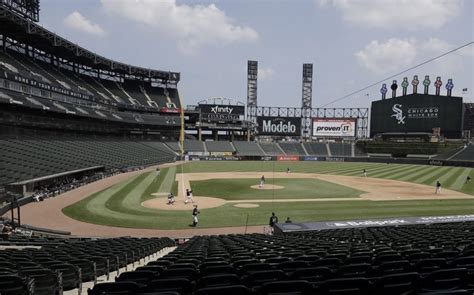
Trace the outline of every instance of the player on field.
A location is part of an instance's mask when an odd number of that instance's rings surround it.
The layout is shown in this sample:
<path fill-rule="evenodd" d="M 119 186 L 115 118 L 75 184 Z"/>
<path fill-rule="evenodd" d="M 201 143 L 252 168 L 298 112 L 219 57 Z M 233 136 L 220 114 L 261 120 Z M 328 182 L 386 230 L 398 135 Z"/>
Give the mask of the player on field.
<path fill-rule="evenodd" d="M 441 192 L 441 184 L 439 180 L 436 182 L 436 187 L 435 194 L 440 194 Z"/>
<path fill-rule="evenodd" d="M 185 204 L 186 204 L 191 201 L 193 204 L 194 202 L 192 192 L 192 190 L 188 189 L 186 189 L 186 197 Z"/>
<path fill-rule="evenodd" d="M 261 176 L 260 181 L 259 188 L 263 188 L 265 184 L 265 178 L 263 174 L 262 177 Z"/>

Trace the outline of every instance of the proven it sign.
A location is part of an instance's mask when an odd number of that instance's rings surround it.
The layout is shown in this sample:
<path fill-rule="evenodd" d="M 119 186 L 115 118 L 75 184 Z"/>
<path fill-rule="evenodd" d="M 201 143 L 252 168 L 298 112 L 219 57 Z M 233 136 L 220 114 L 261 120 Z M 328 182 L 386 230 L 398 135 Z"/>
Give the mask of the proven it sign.
<path fill-rule="evenodd" d="M 259 135 L 267 135 L 290 136 L 301 136 L 301 118 L 289 117 L 257 117 L 258 131 Z"/>
<path fill-rule="evenodd" d="M 355 137 L 356 133 L 356 119 L 343 119 L 321 118 L 314 118 L 313 121 L 312 135 L 316 137 Z"/>

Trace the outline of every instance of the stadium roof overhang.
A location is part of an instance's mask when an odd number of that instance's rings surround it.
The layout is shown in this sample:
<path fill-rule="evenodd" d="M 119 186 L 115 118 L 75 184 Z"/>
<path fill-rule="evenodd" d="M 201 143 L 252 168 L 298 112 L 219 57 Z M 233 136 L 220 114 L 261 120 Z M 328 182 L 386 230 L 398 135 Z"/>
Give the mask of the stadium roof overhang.
<path fill-rule="evenodd" d="M 5 8 L 0 6 L 0 34 L 43 51 L 72 62 L 93 68 L 108 71 L 129 75 L 139 76 L 177 83 L 180 79 L 180 73 L 155 70 L 129 65 L 106 58 L 96 54 L 53 33 L 39 25 L 29 20 L 23 18 L 17 14 Z"/>

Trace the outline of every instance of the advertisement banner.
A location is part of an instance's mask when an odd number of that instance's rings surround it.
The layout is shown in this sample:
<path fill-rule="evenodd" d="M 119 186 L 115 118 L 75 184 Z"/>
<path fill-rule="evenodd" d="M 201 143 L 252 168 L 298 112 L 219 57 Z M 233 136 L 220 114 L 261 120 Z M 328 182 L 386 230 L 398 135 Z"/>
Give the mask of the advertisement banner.
<path fill-rule="evenodd" d="M 242 120 L 245 114 L 245 107 L 240 105 L 225 105 L 205 104 L 201 104 L 197 107 L 201 110 L 201 115 L 203 120 L 218 121 L 225 121 Z"/>
<path fill-rule="evenodd" d="M 291 117 L 266 117 L 260 116 L 262 117 L 257 117 L 258 131 L 259 135 L 267 135 L 290 136 L 301 136 L 301 118 Z"/>
<path fill-rule="evenodd" d="M 163 113 L 168 113 L 177 114 L 181 113 L 181 109 L 177 108 L 170 108 L 164 107 L 160 109 L 160 112 Z"/>
<path fill-rule="evenodd" d="M 186 153 L 189 155 L 192 156 L 206 156 L 210 153 L 206 152 L 190 151 Z"/>
<path fill-rule="evenodd" d="M 262 156 L 261 159 L 263 161 L 271 161 L 275 159 L 273 156 Z"/>
<path fill-rule="evenodd" d="M 237 157 L 227 156 L 220 156 L 222 157 L 216 156 L 218 157 L 207 157 L 201 158 L 202 160 L 211 161 L 238 161 L 241 160 Z"/>
<path fill-rule="evenodd" d="M 231 156 L 234 154 L 231 152 L 210 152 L 210 155 L 213 156 Z"/>
<path fill-rule="evenodd" d="M 63 88 L 59 87 L 57 87 L 48 83 L 41 82 L 24 77 L 20 75 L 8 73 L 4 72 L 7 79 L 20 83 L 27 84 L 31 86 L 39 88 L 45 90 L 51 91 L 69 96 L 88 100 L 92 100 L 93 96 L 86 94 L 77 92 Z"/>
<path fill-rule="evenodd" d="M 299 161 L 299 156 L 284 155 L 281 155 L 277 156 L 277 161 Z"/>
<path fill-rule="evenodd" d="M 326 157 L 326 161 L 333 162 L 344 162 L 345 160 L 345 158 L 339 157 Z"/>
<path fill-rule="evenodd" d="M 319 160 L 318 157 L 314 156 L 304 156 L 303 159 L 303 161 L 317 161 Z"/>
<path fill-rule="evenodd" d="M 449 138 L 458 138 L 462 136 L 463 116 L 463 98 L 421 94 L 413 94 L 395 98 L 376 101 L 372 102 L 370 125 L 370 133 L 372 138 L 375 134 L 388 133 L 401 133 L 414 132 L 433 133 L 433 128 L 439 128 L 438 131 L 443 135 Z"/>
<path fill-rule="evenodd" d="M 314 118 L 313 121 L 312 135 L 316 137 L 356 137 L 356 118 Z"/>

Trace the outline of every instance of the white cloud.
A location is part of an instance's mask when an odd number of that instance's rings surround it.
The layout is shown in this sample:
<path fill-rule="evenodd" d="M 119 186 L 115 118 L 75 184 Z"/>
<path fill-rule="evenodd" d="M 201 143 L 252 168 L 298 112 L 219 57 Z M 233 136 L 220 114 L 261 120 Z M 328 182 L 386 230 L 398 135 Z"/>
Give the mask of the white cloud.
<path fill-rule="evenodd" d="M 264 79 L 271 79 L 275 73 L 275 71 L 271 68 L 259 68 L 258 71 L 258 78 L 263 80 Z"/>
<path fill-rule="evenodd" d="M 106 12 L 114 16 L 126 18 L 135 22 L 150 26 L 177 39 L 178 47 L 181 52 L 189 54 L 193 53 L 205 45 L 225 45 L 238 42 L 255 42 L 258 38 L 258 33 L 250 27 L 238 25 L 221 10 L 213 4 L 207 5 L 178 5 L 175 0 L 137 0 L 133 1 L 129 0 L 101 0 L 103 6 Z"/>
<path fill-rule="evenodd" d="M 428 28 L 440 28 L 450 20 L 460 13 L 463 5 L 462 0 L 359 0 L 314 0 L 321 6 L 328 6 L 328 1 L 336 8 L 341 11 L 344 20 L 350 23 L 372 28 L 390 28 L 397 31 L 401 28 L 412 30 L 416 30 Z"/>
<path fill-rule="evenodd" d="M 387 74 L 406 69 L 430 58 L 437 56 L 454 48 L 455 46 L 445 41 L 435 38 L 431 38 L 427 40 L 418 40 L 414 38 L 408 39 L 403 39 L 391 38 L 386 41 L 382 42 L 375 40 L 366 45 L 365 48 L 359 51 L 354 54 L 359 63 L 365 68 L 376 74 Z M 426 65 L 425 68 L 429 67 L 430 71 L 439 74 L 452 74 L 464 67 L 466 59 L 472 53 L 472 49 L 467 48 L 443 57 Z"/>
<path fill-rule="evenodd" d="M 392 38 L 384 43 L 375 40 L 366 45 L 364 49 L 354 54 L 358 61 L 366 68 L 370 71 L 379 74 L 386 73 L 390 73 L 400 68 L 410 66 L 413 62 L 416 56 L 416 40 L 412 39 L 406 39 L 402 40 L 400 39 Z"/>
<path fill-rule="evenodd" d="M 85 17 L 78 12 L 76 11 L 75 11 L 70 14 L 64 19 L 64 23 L 71 28 L 80 31 L 93 35 L 99 36 L 103 36 L 106 35 L 106 31 L 102 29 L 100 25 L 93 23 Z"/>

